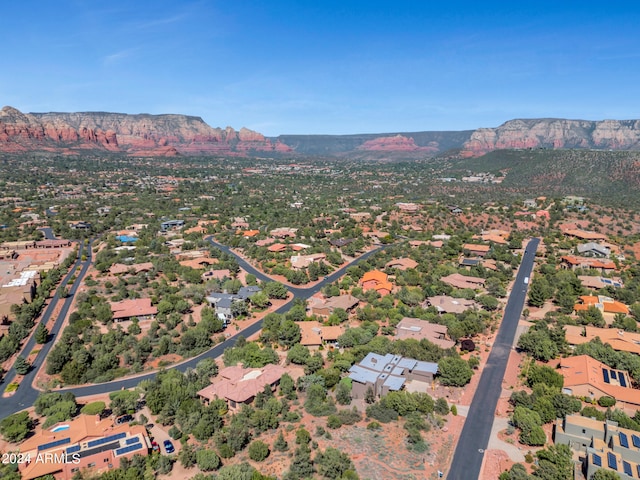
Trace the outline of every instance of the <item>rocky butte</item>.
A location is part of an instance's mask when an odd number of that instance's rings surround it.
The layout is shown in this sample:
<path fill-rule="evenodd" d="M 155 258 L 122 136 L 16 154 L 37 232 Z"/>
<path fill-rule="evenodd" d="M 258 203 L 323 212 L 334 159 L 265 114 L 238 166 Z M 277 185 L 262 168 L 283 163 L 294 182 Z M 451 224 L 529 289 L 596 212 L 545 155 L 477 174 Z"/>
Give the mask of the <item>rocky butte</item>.
<path fill-rule="evenodd" d="M 498 127 L 464 131 L 438 131 L 344 135 L 283 135 L 273 138 L 265 138 L 262 134 L 243 128 L 237 131 L 230 127 L 224 129 L 211 127 L 198 117 L 174 114 L 155 115 L 143 114 L 134 115 L 98 112 L 64 113 L 23 113 L 12 107 L 4 107 L 0 112 L 0 152 L 50 151 L 59 153 L 74 154 L 89 150 L 115 152 L 138 156 L 209 155 L 240 155 L 294 153 L 309 155 L 385 159 L 430 157 L 446 151 L 452 151 L 466 157 L 480 156 L 492 150 L 545 148 L 556 149 L 576 148 L 595 149 L 640 150 L 640 120 L 611 120 L 597 121 L 554 119 L 521 119 L 511 120 Z"/>
<path fill-rule="evenodd" d="M 286 152 L 292 150 L 280 142 L 265 138 L 262 134 L 243 128 L 239 132 L 230 127 L 223 129 L 210 127 L 199 117 L 172 114 L 160 115 L 139 114 L 135 115 L 99 112 L 59 113 L 33 113 L 25 114 L 12 107 L 4 107 L 0 112 L 0 152 L 48 151 L 73 154 L 85 150 L 99 150 L 123 153 L 136 156 L 171 156 L 180 154 L 201 155 L 243 155 L 249 152 Z"/>

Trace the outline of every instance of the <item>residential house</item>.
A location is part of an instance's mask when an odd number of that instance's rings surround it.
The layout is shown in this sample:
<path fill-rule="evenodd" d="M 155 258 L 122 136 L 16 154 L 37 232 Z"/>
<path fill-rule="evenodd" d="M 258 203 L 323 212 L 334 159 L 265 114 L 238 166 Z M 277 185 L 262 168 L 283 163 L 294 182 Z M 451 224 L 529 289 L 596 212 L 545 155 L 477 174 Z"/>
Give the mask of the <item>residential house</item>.
<path fill-rule="evenodd" d="M 248 286 L 240 288 L 237 294 L 232 294 L 225 292 L 220 293 L 216 292 L 210 294 L 206 299 L 214 310 L 219 319 L 225 322 L 225 326 L 234 316 L 232 306 L 235 301 L 246 301 L 255 294 L 260 292 L 262 290 L 257 286 Z"/>
<path fill-rule="evenodd" d="M 574 309 L 576 312 L 588 310 L 589 307 L 593 306 L 599 309 L 604 314 L 608 313 L 614 315 L 619 313 L 627 315 L 630 313 L 629 308 L 624 304 L 609 297 L 602 295 L 595 296 L 591 295 L 585 295 L 578 297 L 578 303 L 575 304 Z"/>
<path fill-rule="evenodd" d="M 574 270 L 581 269 L 585 269 L 598 270 L 602 274 L 613 272 L 616 268 L 616 264 L 610 260 L 583 257 L 579 257 L 571 255 L 561 256 L 561 268 Z"/>
<path fill-rule="evenodd" d="M 352 394 L 355 399 L 364 398 L 368 389 L 372 389 L 376 397 L 384 396 L 391 391 L 398 391 L 402 389 L 407 381 L 413 381 L 432 382 L 438 371 L 438 363 L 425 362 L 403 357 L 398 355 L 388 354 L 384 356 L 370 352 L 363 360 L 349 369 L 349 377 L 352 381 Z"/>
<path fill-rule="evenodd" d="M 241 217 L 235 217 L 233 222 L 231 223 L 231 227 L 237 229 L 247 229 L 249 228 L 249 224 L 246 219 L 247 218 Z"/>
<path fill-rule="evenodd" d="M 491 247 L 490 245 L 474 244 L 463 244 L 463 252 L 468 252 L 472 255 L 479 257 L 484 257 L 489 251 Z"/>
<path fill-rule="evenodd" d="M 373 270 L 365 273 L 360 280 L 359 283 L 364 291 L 374 290 L 382 296 L 390 294 L 393 288 L 392 282 L 388 281 L 388 276 L 383 272 L 377 270 Z"/>
<path fill-rule="evenodd" d="M 158 312 L 157 307 L 151 304 L 151 299 L 147 298 L 141 298 L 139 299 L 128 299 L 117 302 L 110 302 L 110 307 L 112 311 L 112 317 L 114 321 L 119 322 L 128 321 L 136 318 L 139 320 L 146 320 L 153 319 Z"/>
<path fill-rule="evenodd" d="M 566 341 L 571 345 L 578 345 L 589 342 L 598 337 L 603 343 L 608 344 L 616 351 L 624 351 L 640 355 L 640 333 L 628 332 L 614 328 L 602 328 L 586 325 L 564 325 Z"/>
<path fill-rule="evenodd" d="M 22 479 L 29 480 L 50 475 L 57 479 L 69 480 L 79 471 L 88 471 L 95 475 L 119 468 L 123 458 L 131 459 L 135 455 L 147 456 L 151 447 L 151 442 L 144 426 L 114 425 L 111 419 L 100 420 L 99 416 L 81 415 L 74 419 L 59 423 L 48 429 L 37 432 L 20 445 L 20 453 L 26 458 L 31 458 L 31 462 L 25 462 L 18 465 Z"/>
<path fill-rule="evenodd" d="M 525 199 L 523 203 L 524 208 L 536 208 L 537 206 L 537 201 L 534 199 Z"/>
<path fill-rule="evenodd" d="M 399 202 L 394 205 L 398 208 L 398 210 L 404 213 L 414 213 L 420 210 L 420 205 L 413 203 L 409 203 Z"/>
<path fill-rule="evenodd" d="M 324 344 L 335 345 L 338 339 L 344 332 L 344 327 L 340 326 L 329 326 L 323 325 L 319 322 L 315 321 L 304 321 L 300 322 L 294 322 L 300 327 L 301 337 L 300 344 L 307 347 L 312 348 L 319 347 Z"/>
<path fill-rule="evenodd" d="M 270 231 L 270 235 L 274 237 L 281 238 L 295 237 L 298 230 L 297 228 L 281 227 Z"/>
<path fill-rule="evenodd" d="M 354 213 L 349 213 L 350 218 L 359 223 L 365 220 L 369 220 L 371 217 L 371 213 L 367 212 L 358 212 Z"/>
<path fill-rule="evenodd" d="M 277 253 L 285 251 L 288 247 L 288 245 L 280 243 L 275 243 L 267 247 L 267 250 L 274 253 Z"/>
<path fill-rule="evenodd" d="M 161 223 L 160 227 L 162 232 L 164 232 L 172 230 L 177 230 L 183 227 L 185 222 L 183 221 L 185 220 L 169 220 Z"/>
<path fill-rule="evenodd" d="M 455 298 L 444 295 L 427 297 L 424 303 L 425 307 L 431 306 L 437 309 L 438 313 L 451 313 L 458 314 L 470 309 L 475 309 L 479 308 L 477 303 L 472 300 L 468 300 L 461 298 Z"/>
<path fill-rule="evenodd" d="M 445 325 L 435 324 L 420 319 L 408 317 L 404 317 L 397 325 L 395 339 L 401 339 L 412 338 L 418 340 L 426 339 L 430 342 L 435 344 L 444 349 L 455 347 L 455 342 L 448 338 L 448 330 Z"/>
<path fill-rule="evenodd" d="M 279 384 L 281 378 L 287 371 L 279 365 L 269 364 L 262 368 L 245 369 L 239 366 L 233 366 L 222 369 L 212 384 L 197 392 L 198 395 L 202 400 L 207 405 L 216 399 L 222 399 L 226 401 L 230 410 L 234 411 L 238 409 L 243 405 L 252 403 L 256 395 L 264 390 L 265 384 L 274 390 Z"/>
<path fill-rule="evenodd" d="M 314 253 L 316 254 L 302 255 L 295 255 L 290 257 L 290 261 L 292 269 L 296 270 L 300 270 L 308 267 L 311 263 L 324 261 L 326 258 L 326 254 L 322 253 Z"/>
<path fill-rule="evenodd" d="M 579 229 L 567 229 L 563 231 L 564 235 L 588 241 L 601 240 L 607 240 L 607 236 L 603 234 L 595 232 L 587 231 Z"/>
<path fill-rule="evenodd" d="M 459 289 L 474 289 L 483 288 L 486 280 L 484 278 L 468 276 L 463 275 L 456 273 L 443 277 L 439 280 L 449 285 Z"/>
<path fill-rule="evenodd" d="M 148 272 L 152 270 L 155 266 L 150 262 L 143 262 L 145 263 L 133 264 L 128 265 L 126 264 L 121 264 L 117 263 L 112 265 L 109 269 L 109 273 L 113 275 L 118 275 L 130 272 L 134 272 L 136 274 L 143 272 Z"/>
<path fill-rule="evenodd" d="M 251 238 L 256 236 L 260 234 L 260 231 L 255 229 L 253 230 L 249 230 L 239 231 L 235 233 L 237 234 L 241 234 L 246 238 Z"/>
<path fill-rule="evenodd" d="M 335 309 L 340 308 L 348 312 L 352 311 L 359 303 L 359 299 L 350 294 L 342 295 L 328 298 L 323 300 L 312 296 L 309 303 L 309 308 L 312 315 L 329 316 L 333 313 Z"/>
<path fill-rule="evenodd" d="M 403 271 L 410 269 L 414 269 L 418 266 L 418 262 L 410 258 L 401 258 L 395 259 L 390 261 L 385 264 L 385 269 L 397 269 Z"/>
<path fill-rule="evenodd" d="M 88 222 L 84 221 L 73 221 L 69 222 L 69 227 L 74 230 L 90 230 L 92 225 Z"/>
<path fill-rule="evenodd" d="M 611 253 L 610 249 L 598 243 L 594 242 L 589 242 L 587 243 L 578 245 L 577 248 L 579 254 L 588 257 L 608 258 Z"/>
<path fill-rule="evenodd" d="M 579 275 L 578 278 L 581 282 L 583 287 L 598 290 L 608 287 L 619 288 L 623 286 L 622 280 L 619 278 L 609 278 L 598 276 Z"/>
<path fill-rule="evenodd" d="M 631 382 L 627 372 L 611 368 L 587 355 L 582 355 L 560 359 L 560 373 L 564 379 L 563 393 L 570 395 L 589 398 L 594 401 L 603 396 L 609 396 L 617 399 L 616 407 L 635 412 L 640 406 L 640 391 L 631 387 Z"/>
<path fill-rule="evenodd" d="M 592 478 L 597 470 L 603 469 L 615 472 L 618 478 L 625 480 L 637 480 L 640 476 L 640 432 L 620 427 L 617 422 L 609 420 L 603 422 L 598 420 L 577 415 L 568 415 L 563 419 L 557 419 L 554 425 L 554 443 L 567 445 L 572 449 L 578 451 L 583 459 L 583 472 L 586 478 Z"/>

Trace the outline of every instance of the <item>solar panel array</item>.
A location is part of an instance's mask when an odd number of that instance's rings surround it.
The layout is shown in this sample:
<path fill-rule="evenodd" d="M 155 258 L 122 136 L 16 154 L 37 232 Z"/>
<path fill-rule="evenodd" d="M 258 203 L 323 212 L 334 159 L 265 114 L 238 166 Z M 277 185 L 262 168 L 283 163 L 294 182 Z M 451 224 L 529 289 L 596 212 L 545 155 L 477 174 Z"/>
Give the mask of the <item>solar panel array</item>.
<path fill-rule="evenodd" d="M 640 448 L 640 436 L 633 434 L 632 435 L 632 443 L 634 447 L 639 448 Z"/>
<path fill-rule="evenodd" d="M 615 455 L 611 452 L 607 452 L 607 459 L 608 467 L 612 469 L 617 471 L 617 459 Z"/>
<path fill-rule="evenodd" d="M 68 454 L 76 452 L 80 450 L 81 449 L 80 445 L 75 445 L 70 447 L 69 446 L 66 450 L 67 455 Z"/>
<path fill-rule="evenodd" d="M 136 436 L 137 437 L 132 437 L 127 439 L 125 443 L 127 444 L 125 445 L 129 445 L 133 444 L 141 442 L 140 441 L 140 439 Z"/>
<path fill-rule="evenodd" d="M 610 370 L 610 377 L 615 380 L 617 380 L 617 375 L 615 370 Z"/>
<path fill-rule="evenodd" d="M 70 443 L 71 439 L 68 437 L 63 439 L 55 441 L 40 445 L 37 448 L 38 451 L 46 450 L 52 448 Z"/>
<path fill-rule="evenodd" d="M 600 456 L 596 454 L 593 454 L 592 456 L 594 465 L 600 467 L 602 466 L 602 460 Z"/>
<path fill-rule="evenodd" d="M 625 474 L 631 477 L 633 476 L 633 472 L 630 463 L 623 461 L 623 469 Z"/>
<path fill-rule="evenodd" d="M 126 433 L 122 432 L 124 433 L 115 434 L 101 439 L 93 440 L 88 442 L 87 447 L 90 448 L 98 446 L 102 444 L 121 439 L 126 437 Z"/>
<path fill-rule="evenodd" d="M 629 444 L 627 435 L 625 433 L 621 432 L 619 432 L 619 437 L 620 445 L 625 448 L 629 448 Z"/>
<path fill-rule="evenodd" d="M 135 443 L 135 444 L 120 448 L 115 450 L 115 455 L 121 455 L 134 451 L 141 449 L 142 449 L 142 444 L 140 443 Z"/>
<path fill-rule="evenodd" d="M 627 386 L 625 378 L 623 374 L 621 372 L 618 376 L 618 378 L 619 382 L 622 387 L 626 387 Z"/>
<path fill-rule="evenodd" d="M 608 370 L 603 368 L 602 371 L 605 384 L 606 383 L 610 383 L 609 375 Z"/>

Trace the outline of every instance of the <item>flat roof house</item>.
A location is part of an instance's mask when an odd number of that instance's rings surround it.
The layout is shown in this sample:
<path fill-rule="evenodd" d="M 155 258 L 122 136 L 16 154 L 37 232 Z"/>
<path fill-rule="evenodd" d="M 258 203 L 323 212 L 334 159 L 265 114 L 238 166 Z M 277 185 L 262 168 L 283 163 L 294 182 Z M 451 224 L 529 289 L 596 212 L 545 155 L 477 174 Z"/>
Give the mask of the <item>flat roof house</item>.
<path fill-rule="evenodd" d="M 426 382 L 432 382 L 438 370 L 438 363 L 425 362 L 403 357 L 398 355 L 388 354 L 384 356 L 371 352 L 360 362 L 349 369 L 349 377 L 352 381 L 352 394 L 354 398 L 363 398 L 370 387 L 378 398 L 392 391 L 397 391 L 403 388 L 406 381 L 415 380 Z"/>
<path fill-rule="evenodd" d="M 425 339 L 444 349 L 455 347 L 455 342 L 447 338 L 448 336 L 448 328 L 444 325 L 434 324 L 417 318 L 405 317 L 397 324 L 395 339 L 401 339 L 412 338 L 418 340 Z"/>

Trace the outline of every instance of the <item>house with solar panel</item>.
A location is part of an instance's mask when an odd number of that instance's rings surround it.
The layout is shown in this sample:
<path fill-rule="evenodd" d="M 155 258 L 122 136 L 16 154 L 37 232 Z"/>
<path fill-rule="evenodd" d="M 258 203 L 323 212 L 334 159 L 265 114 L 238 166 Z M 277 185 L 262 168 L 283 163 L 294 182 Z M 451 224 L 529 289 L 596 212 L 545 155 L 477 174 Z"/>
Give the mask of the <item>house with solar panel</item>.
<path fill-rule="evenodd" d="M 99 416 L 81 415 L 75 419 L 57 424 L 49 429 L 38 432 L 20 445 L 20 453 L 32 461 L 19 465 L 22 480 L 30 480 L 50 474 L 57 479 L 71 479 L 75 473 L 81 470 L 88 470 L 96 474 L 119 468 L 121 460 L 125 458 L 129 459 L 135 455 L 147 456 L 152 443 L 144 426 L 115 425 L 110 418 L 100 420 Z"/>
<path fill-rule="evenodd" d="M 563 419 L 558 419 L 554 427 L 554 443 L 559 444 L 567 444 L 574 450 L 582 452 L 583 468 L 586 478 L 590 478 L 597 470 L 602 469 L 613 471 L 623 480 L 640 480 L 640 432 L 635 431 L 620 427 L 617 422 L 608 420 L 604 422 L 578 415 L 568 415 Z"/>
<path fill-rule="evenodd" d="M 438 363 L 420 361 L 391 354 L 381 355 L 371 352 L 362 361 L 350 367 L 348 376 L 352 381 L 352 398 L 364 398 L 368 388 L 372 389 L 376 397 L 382 397 L 392 391 L 402 390 L 408 381 L 419 381 L 427 383 L 431 383 L 438 371 Z"/>
<path fill-rule="evenodd" d="M 640 390 L 632 388 L 628 372 L 612 368 L 598 361 L 587 355 L 580 355 L 561 359 L 559 372 L 564 379 L 563 393 L 579 397 L 584 397 L 596 400 L 603 396 L 608 396 L 616 399 L 616 407 L 624 410 L 633 415 L 640 407 Z"/>

